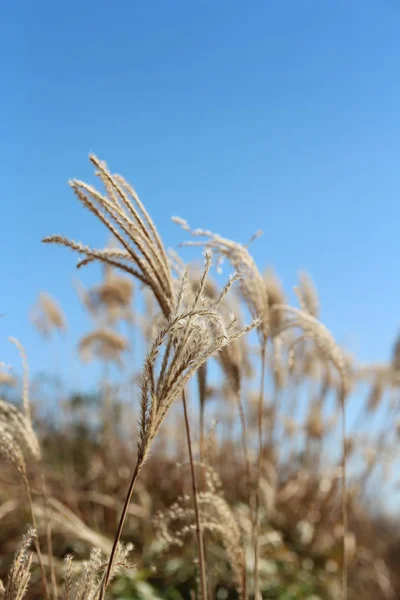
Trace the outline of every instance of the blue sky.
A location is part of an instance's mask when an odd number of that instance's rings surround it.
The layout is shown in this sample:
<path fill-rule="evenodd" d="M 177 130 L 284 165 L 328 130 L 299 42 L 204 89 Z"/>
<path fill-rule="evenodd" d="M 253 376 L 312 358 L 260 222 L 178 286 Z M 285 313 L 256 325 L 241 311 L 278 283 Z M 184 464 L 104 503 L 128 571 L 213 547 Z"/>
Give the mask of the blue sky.
<path fill-rule="evenodd" d="M 70 357 L 78 335 L 92 326 L 79 307 L 73 287 L 76 257 L 67 250 L 41 245 L 41 237 L 58 232 L 99 247 L 108 239 L 100 224 L 78 204 L 67 185 L 68 178 L 94 179 L 87 155 L 91 150 L 134 184 L 169 247 L 183 240 L 183 232 L 170 222 L 170 215 L 184 216 L 193 227 L 203 226 L 244 243 L 260 227 L 265 233 L 251 248 L 261 268 L 272 264 L 288 290 L 295 283 L 298 269 L 308 269 L 320 290 L 323 318 L 340 342 L 348 345 L 363 360 L 383 360 L 389 357 L 392 342 L 400 329 L 399 222 L 400 158 L 400 3 L 394 0 L 256 0 L 246 3 L 235 0 L 79 1 L 25 1 L 0 3 L 1 121 L 0 149 L 2 290 L 0 304 L 0 360 L 18 365 L 20 360 L 6 338 L 12 334 L 26 345 L 32 370 L 51 368 L 54 361 L 28 323 L 28 311 L 40 291 L 47 290 L 64 305 L 71 330 L 61 354 L 65 377 L 75 373 Z M 93 270 L 78 274 L 85 283 L 96 280 Z"/>

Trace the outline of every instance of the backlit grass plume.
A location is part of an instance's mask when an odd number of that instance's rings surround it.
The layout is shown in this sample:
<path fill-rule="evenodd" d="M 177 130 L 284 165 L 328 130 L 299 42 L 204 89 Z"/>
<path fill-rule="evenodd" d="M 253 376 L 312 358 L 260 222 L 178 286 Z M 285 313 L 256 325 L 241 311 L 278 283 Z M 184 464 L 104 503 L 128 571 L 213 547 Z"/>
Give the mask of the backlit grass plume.
<path fill-rule="evenodd" d="M 98 329 L 82 337 L 79 342 L 79 352 L 81 357 L 84 362 L 89 362 L 95 357 L 104 360 L 106 360 L 121 364 L 121 354 L 127 350 L 129 346 L 128 342 L 125 336 L 111 329 L 104 329 Z"/>
<path fill-rule="evenodd" d="M 37 536 L 35 530 L 30 530 L 24 536 L 20 545 L 14 557 L 14 559 L 9 571 L 7 582 L 5 588 L 0 580 L 0 599 L 5 600 L 22 600 L 25 596 L 27 591 L 31 573 L 32 554 L 29 549 L 33 539 Z"/>
<path fill-rule="evenodd" d="M 105 164 L 94 155 L 90 155 L 90 160 L 97 169 L 96 173 L 102 181 L 106 194 L 99 192 L 92 186 L 76 179 L 70 181 L 70 185 L 80 202 L 103 223 L 123 248 L 94 249 L 59 235 L 55 235 L 44 238 L 43 242 L 61 245 L 71 248 L 82 256 L 82 260 L 78 263 L 78 268 L 96 260 L 129 273 L 151 288 L 165 315 L 169 315 L 173 304 L 173 286 L 167 256 L 155 226 L 135 191 L 122 176 L 110 173 Z"/>
<path fill-rule="evenodd" d="M 172 220 L 186 231 L 190 232 L 195 237 L 205 238 L 207 239 L 196 241 L 186 241 L 181 245 L 188 246 L 203 246 L 211 250 L 221 258 L 227 258 L 236 271 L 241 275 L 240 287 L 244 299 L 248 306 L 253 318 L 259 319 L 259 332 L 264 344 L 265 344 L 269 336 L 270 328 L 270 315 L 266 282 L 259 271 L 255 262 L 248 250 L 247 246 L 225 238 L 208 230 L 199 229 L 191 230 L 187 222 L 183 219 L 179 217 L 173 217 Z M 256 234 L 253 239 L 260 234 Z"/>
<path fill-rule="evenodd" d="M 211 263 L 211 254 L 206 251 L 206 264 L 198 289 L 189 306 L 185 304 L 187 276 L 183 277 L 171 318 L 165 321 L 157 332 L 144 363 L 141 387 L 141 408 L 139 422 L 139 436 L 137 460 L 124 506 L 110 559 L 109 566 L 104 581 L 103 594 L 108 583 L 116 548 L 121 535 L 131 496 L 139 473 L 149 455 L 153 441 L 158 433 L 159 429 L 174 401 L 182 392 L 193 375 L 214 354 L 258 325 L 256 321 L 247 327 L 239 328 L 233 315 L 227 319 L 219 311 L 220 306 L 237 276 L 232 277 L 216 299 L 210 302 L 203 297 L 204 290 Z"/>
<path fill-rule="evenodd" d="M 105 194 L 99 192 L 92 186 L 78 180 L 71 180 L 70 185 L 83 205 L 98 218 L 121 245 L 121 249 L 112 248 L 94 249 L 59 235 L 48 236 L 43 242 L 67 246 L 82 255 L 78 268 L 96 260 L 124 271 L 132 275 L 152 290 L 167 323 L 156 339 L 146 363 L 142 391 L 141 443 L 139 449 L 137 472 L 133 476 L 133 483 L 128 495 L 128 504 L 134 482 L 163 419 L 176 395 L 181 391 L 185 415 L 185 425 L 191 464 L 193 462 L 184 386 L 197 369 L 201 367 L 211 355 L 246 331 L 236 329 L 234 320 L 224 323 L 218 311 L 220 305 L 234 279 L 225 287 L 215 305 L 204 308 L 203 294 L 212 257 L 207 254 L 205 271 L 191 308 L 183 316 L 179 311 L 183 300 L 184 284 L 176 295 L 167 255 L 155 226 L 133 188 L 119 175 L 111 174 L 104 163 L 91 154 L 90 159 L 96 168 L 105 189 Z M 169 338 L 156 384 L 152 366 L 167 336 Z M 200 525 L 198 523 L 202 589 L 203 600 L 207 599 L 201 544 Z M 119 539 L 126 512 L 125 506 L 116 538 L 116 544 Z M 196 508 L 196 485 L 194 473 L 192 469 L 194 503 Z M 110 575 L 108 569 L 103 590 L 103 595 Z M 111 568 L 115 550 L 115 545 L 109 562 Z"/>
<path fill-rule="evenodd" d="M 42 292 L 39 295 L 37 302 L 34 306 L 31 313 L 31 321 L 43 337 L 50 337 L 53 331 L 57 331 L 62 332 L 66 330 L 67 324 L 65 316 L 59 304 L 50 294 Z"/>
<path fill-rule="evenodd" d="M 79 575 L 74 577 L 72 571 L 73 564 L 71 556 L 67 556 L 65 560 L 66 569 L 66 578 L 62 600 L 97 600 L 104 572 L 107 565 L 107 561 L 100 548 L 92 548 L 90 554 L 89 559 L 83 563 L 83 567 Z M 129 562 L 128 557 L 132 550 L 133 544 L 119 544 L 116 553 L 116 558 L 110 579 L 122 571 L 129 569 L 131 570 L 132 566 Z"/>
<path fill-rule="evenodd" d="M 173 401 L 198 369 L 212 356 L 253 328 L 258 322 L 254 322 L 249 326 L 238 329 L 236 317 L 225 318 L 218 309 L 229 289 L 236 278 L 232 278 L 219 296 L 213 302 L 206 301 L 202 296 L 211 258 L 208 254 L 203 278 L 191 305 L 187 307 L 183 306 L 183 301 L 187 278 L 183 278 L 173 317 L 160 328 L 154 340 L 145 362 L 142 381 L 139 456 L 146 458 L 152 441 Z M 163 350 L 159 371 L 156 368 L 156 362 Z"/>
<path fill-rule="evenodd" d="M 282 318 L 276 336 L 286 331 L 295 329 L 301 331 L 301 335 L 292 342 L 292 347 L 305 339 L 311 340 L 322 355 L 326 358 L 327 362 L 333 364 L 340 376 L 339 397 L 342 420 L 342 461 L 341 465 L 342 495 L 343 545 L 342 595 L 343 600 L 347 600 L 347 569 L 346 548 L 345 544 L 348 531 L 346 473 L 346 459 L 347 455 L 346 434 L 346 411 L 345 402 L 350 386 L 349 363 L 327 328 L 311 314 L 316 312 L 316 303 L 309 298 L 303 288 L 296 289 L 302 308 L 300 309 L 283 304 L 274 305 L 273 309 L 282 313 Z M 318 436 L 322 433 L 318 425 Z M 316 434 L 316 420 L 313 427 Z"/>
<path fill-rule="evenodd" d="M 193 236 L 204 239 L 197 241 L 188 241 L 181 244 L 191 246 L 203 246 L 214 251 L 221 259 L 226 258 L 241 276 L 240 287 L 242 296 L 252 316 L 258 320 L 258 331 L 260 343 L 260 357 L 261 361 L 260 380 L 260 388 L 258 406 L 258 454 L 254 490 L 255 501 L 254 530 L 254 548 L 255 560 L 254 595 L 257 599 L 259 595 L 259 576 L 258 571 L 260 548 L 259 538 L 260 484 L 263 467 L 264 401 L 264 394 L 267 344 L 271 334 L 271 308 L 275 301 L 275 296 L 269 297 L 269 291 L 276 292 L 277 286 L 271 286 L 269 277 L 264 278 L 258 269 L 256 264 L 247 247 L 252 240 L 259 236 L 260 231 L 252 237 L 248 244 L 244 245 L 220 236 L 208 230 L 198 229 L 192 230 L 184 219 L 174 216 L 172 220 Z M 275 319 L 280 318 L 276 314 Z"/>

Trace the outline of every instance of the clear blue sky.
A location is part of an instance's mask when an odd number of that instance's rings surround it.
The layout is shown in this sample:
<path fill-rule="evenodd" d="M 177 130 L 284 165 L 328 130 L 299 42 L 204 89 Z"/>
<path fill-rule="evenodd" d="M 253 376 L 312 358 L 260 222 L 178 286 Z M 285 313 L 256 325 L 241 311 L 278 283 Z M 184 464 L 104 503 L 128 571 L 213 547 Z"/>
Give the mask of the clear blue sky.
<path fill-rule="evenodd" d="M 4 1 L 0 3 L 1 132 L 0 139 L 0 231 L 2 286 L 0 301 L 0 359 L 18 366 L 17 352 L 6 341 L 11 334 L 26 344 L 32 370 L 47 367 L 49 356 L 28 323 L 28 310 L 41 290 L 47 290 L 62 302 L 71 326 L 65 353 L 69 355 L 78 334 L 91 327 L 79 307 L 72 285 L 76 257 L 67 250 L 41 245 L 41 237 L 57 232 L 99 247 L 107 240 L 101 225 L 80 207 L 66 183 L 69 178 L 93 179 L 87 156 L 91 150 L 133 182 L 156 222 L 167 246 L 175 246 L 184 234 L 169 221 L 171 215 L 182 215 L 195 227 L 202 226 L 243 242 L 261 227 L 266 234 L 251 246 L 260 267 L 273 264 L 288 290 L 295 282 L 298 268 L 308 269 L 318 286 L 323 309 L 322 316 L 339 341 L 347 344 L 364 360 L 384 360 L 400 327 L 400 224 L 400 2 L 396 0 L 256 0 L 248 2 L 233 0 L 126 0 Z M 85 281 L 94 281 L 93 270 L 79 275 Z"/>

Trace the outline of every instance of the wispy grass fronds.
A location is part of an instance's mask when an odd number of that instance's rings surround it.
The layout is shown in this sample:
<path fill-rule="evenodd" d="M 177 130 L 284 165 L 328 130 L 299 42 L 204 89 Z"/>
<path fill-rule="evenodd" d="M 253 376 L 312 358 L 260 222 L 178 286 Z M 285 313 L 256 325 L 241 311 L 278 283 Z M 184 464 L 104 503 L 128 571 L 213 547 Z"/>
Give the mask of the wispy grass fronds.
<path fill-rule="evenodd" d="M 182 393 L 186 385 L 199 368 L 214 354 L 258 325 L 257 321 L 246 327 L 238 328 L 235 316 L 225 319 L 218 310 L 236 277 L 232 277 L 216 299 L 210 303 L 203 296 L 204 289 L 211 263 L 211 253 L 206 253 L 205 269 L 198 288 L 189 307 L 185 305 L 185 292 L 187 284 L 187 274 L 183 277 L 171 318 L 164 323 L 156 334 L 144 363 L 141 388 L 141 409 L 139 423 L 139 435 L 137 463 L 133 473 L 114 543 L 107 572 L 104 581 L 101 598 L 103 598 L 115 556 L 116 545 L 119 541 L 133 490 L 140 471 L 149 456 L 152 444 L 168 412 L 177 396 Z"/>
<path fill-rule="evenodd" d="M 24 413 L 26 418 L 31 422 L 31 412 L 29 392 L 29 369 L 27 357 L 25 349 L 23 345 L 16 338 L 10 337 L 9 341 L 15 345 L 19 352 L 21 358 L 23 370 L 23 379 L 22 400 L 22 404 Z"/>
<path fill-rule="evenodd" d="M 202 526 L 204 531 L 211 535 L 213 539 L 222 544 L 225 549 L 232 570 L 235 586 L 241 598 L 247 598 L 246 573 L 245 559 L 242 541 L 242 535 L 235 514 L 223 496 L 221 483 L 217 474 L 211 466 L 202 464 L 205 471 L 205 490 L 198 494 Z M 164 547 L 165 551 L 173 546 L 184 547 L 188 537 L 195 534 L 196 525 L 194 511 L 190 505 L 188 496 L 179 496 L 177 500 L 167 511 L 158 513 L 153 521 L 158 536 Z"/>
<path fill-rule="evenodd" d="M 72 558 L 67 556 L 66 563 L 66 579 L 64 589 L 63 600 L 97 600 L 100 592 L 100 588 L 107 564 L 107 559 L 99 548 L 92 548 L 89 559 L 83 563 L 82 571 L 77 577 L 73 578 L 72 571 Z M 128 557 L 133 548 L 133 544 L 119 544 L 117 549 L 113 568 L 110 574 L 110 581 L 120 572 L 124 570 L 133 568 L 128 561 Z"/>
<path fill-rule="evenodd" d="M 62 236 L 56 235 L 45 238 L 43 242 L 66 246 L 84 256 L 80 266 L 95 261 L 99 261 L 129 273 L 151 288 L 165 315 L 170 314 L 173 303 L 173 286 L 167 256 L 156 228 L 134 189 L 119 175 L 110 173 L 105 163 L 101 161 L 94 155 L 90 155 L 90 160 L 97 169 L 96 173 L 102 182 L 106 193 L 102 194 L 90 185 L 75 179 L 70 182 L 71 187 L 82 204 L 102 222 L 121 245 L 123 249 L 108 248 L 101 250 L 93 249 Z"/>
<path fill-rule="evenodd" d="M 31 321 L 43 337 L 50 337 L 54 330 L 55 331 L 64 332 L 67 327 L 67 321 L 61 307 L 54 297 L 47 293 L 43 292 L 39 294 L 37 302 L 34 306 L 31 313 Z"/>
<path fill-rule="evenodd" d="M 14 444 L 20 448 L 22 453 L 26 453 L 29 458 L 35 461 L 39 461 L 41 457 L 40 444 L 29 420 L 13 405 L 0 399 L 0 426 L 2 430 L 9 438 L 14 440 Z"/>
<path fill-rule="evenodd" d="M 265 344 L 268 338 L 270 330 L 270 316 L 266 284 L 254 261 L 247 248 L 247 246 L 222 237 L 207 230 L 200 229 L 192 230 L 184 219 L 177 217 L 173 217 L 172 220 L 195 237 L 209 238 L 201 241 L 188 241 L 183 243 L 184 246 L 203 246 L 211 250 L 218 255 L 229 260 L 235 271 L 241 275 L 240 286 L 243 297 L 246 302 L 253 317 L 259 319 L 259 332 Z"/>
<path fill-rule="evenodd" d="M 141 397 L 141 411 L 139 453 L 140 460 L 146 460 L 152 442 L 173 401 L 198 369 L 212 356 L 256 326 L 258 322 L 254 322 L 249 326 L 238 329 L 235 316 L 226 320 L 218 310 L 223 298 L 233 283 L 233 279 L 214 302 L 207 302 L 201 296 L 202 289 L 194 299 L 192 305 L 186 309 L 182 304 L 186 282 L 184 277 L 173 318 L 161 327 L 154 340 L 144 364 Z M 156 369 L 156 361 L 165 347 L 158 373 Z"/>
<path fill-rule="evenodd" d="M 22 542 L 17 551 L 10 569 L 6 586 L 4 592 L 4 600 L 22 600 L 25 596 L 28 589 L 31 573 L 32 554 L 29 550 L 32 541 L 36 536 L 35 530 L 29 530 L 24 536 Z"/>
<path fill-rule="evenodd" d="M 130 320 L 131 316 L 131 305 L 133 297 L 134 286 L 132 279 L 118 275 L 110 265 L 105 264 L 103 269 L 104 277 L 100 285 L 94 286 L 87 290 L 78 285 L 78 292 L 81 302 L 100 325 L 106 324 L 111 325 L 122 319 Z"/>
<path fill-rule="evenodd" d="M 326 327 L 313 316 L 304 310 L 286 305 L 275 305 L 274 310 L 282 311 L 284 316 L 279 328 L 279 333 L 289 330 L 298 329 L 302 332 L 300 339 L 307 338 L 312 340 L 318 349 L 326 358 L 329 362 L 333 364 L 340 376 L 340 386 L 339 395 L 342 420 L 342 510 L 343 529 L 344 531 L 343 538 L 343 560 L 342 593 L 343 600 L 347 600 L 347 558 L 345 542 L 348 531 L 347 498 L 346 464 L 347 456 L 346 433 L 346 407 L 345 405 L 346 397 L 350 388 L 349 363 L 345 356 Z"/>
<path fill-rule="evenodd" d="M 198 229 L 192 230 L 184 219 L 174 216 L 172 220 L 195 237 L 206 238 L 202 241 L 186 241 L 181 245 L 196 246 L 204 246 L 213 251 L 222 258 L 226 258 L 240 275 L 240 287 L 242 296 L 254 318 L 258 319 L 259 324 L 258 329 L 261 352 L 261 364 L 260 389 L 258 407 L 258 457 L 255 482 L 255 515 L 254 520 L 255 530 L 254 534 L 255 558 L 255 596 L 258 597 L 259 591 L 258 569 L 259 553 L 259 521 L 260 499 L 260 482 L 263 465 L 263 432 L 264 396 L 266 351 L 267 343 L 271 333 L 271 305 L 268 296 L 268 286 L 269 282 L 265 280 L 259 271 L 247 247 L 260 233 L 255 234 L 251 239 L 248 244 L 244 245 L 222 237 L 208 230 Z"/>
<path fill-rule="evenodd" d="M 317 291 L 315 286 L 309 274 L 303 271 L 299 275 L 299 285 L 295 289 L 297 295 L 299 299 L 301 309 L 303 310 L 312 316 L 318 319 L 319 313 L 319 300 Z"/>
<path fill-rule="evenodd" d="M 103 329 L 98 329 L 82 337 L 79 343 L 79 352 L 81 357 L 84 362 L 89 362 L 95 357 L 104 360 L 112 361 L 118 364 L 121 364 L 121 354 L 129 349 L 129 344 L 125 336 L 111 329 L 101 328 Z"/>
<path fill-rule="evenodd" d="M 301 309 L 287 305 L 282 305 L 276 304 L 272 310 L 281 311 L 283 316 L 282 320 L 276 335 L 279 335 L 285 331 L 296 329 L 300 330 L 303 334 L 294 341 L 296 342 L 305 338 L 313 341 L 328 361 L 334 365 L 341 377 L 343 389 L 347 391 L 350 384 L 349 375 L 349 364 L 327 327 L 310 314 Z"/>

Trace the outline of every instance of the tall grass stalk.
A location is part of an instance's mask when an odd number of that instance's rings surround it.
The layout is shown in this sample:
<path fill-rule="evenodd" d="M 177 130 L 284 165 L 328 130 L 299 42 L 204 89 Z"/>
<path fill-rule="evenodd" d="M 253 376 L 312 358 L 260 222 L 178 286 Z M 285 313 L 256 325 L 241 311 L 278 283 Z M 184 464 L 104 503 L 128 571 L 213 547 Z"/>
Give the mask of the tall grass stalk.
<path fill-rule="evenodd" d="M 264 413 L 264 396 L 265 380 L 266 358 L 266 344 L 262 342 L 260 352 L 261 362 L 260 385 L 258 405 L 258 456 L 255 487 L 255 502 L 254 525 L 254 594 L 255 600 L 259 600 L 260 595 L 259 572 L 260 546 L 260 488 L 263 464 L 263 435 L 264 421 L 263 417 Z"/>
<path fill-rule="evenodd" d="M 205 555 L 203 533 L 201 527 L 201 520 L 198 499 L 198 493 L 196 477 L 193 458 L 191 436 L 185 390 L 182 390 L 182 399 L 184 414 L 185 426 L 187 441 L 190 466 L 194 510 L 195 516 L 197 543 L 198 541 L 198 555 L 199 565 L 200 581 L 202 600 L 207 600 L 207 583 L 206 572 Z"/>

